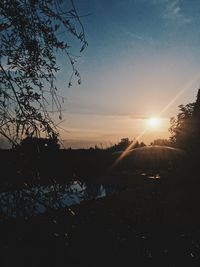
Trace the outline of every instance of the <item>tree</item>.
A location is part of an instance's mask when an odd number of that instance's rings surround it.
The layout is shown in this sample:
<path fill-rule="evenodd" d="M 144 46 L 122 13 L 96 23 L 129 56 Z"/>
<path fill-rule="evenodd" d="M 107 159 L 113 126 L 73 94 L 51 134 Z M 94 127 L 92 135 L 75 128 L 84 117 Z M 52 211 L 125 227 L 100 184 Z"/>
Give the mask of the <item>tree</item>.
<path fill-rule="evenodd" d="M 50 152 L 54 152 L 58 150 L 59 149 L 59 145 L 56 141 L 55 139 L 39 138 L 34 138 L 28 137 L 24 139 L 23 139 L 18 149 L 23 152 L 31 154 L 31 156 L 34 156 L 39 153 Z M 26 155 L 27 157 L 27 154 Z"/>
<path fill-rule="evenodd" d="M 188 152 L 197 153 L 200 149 L 200 139 L 199 141 L 200 133 L 200 88 L 198 91 L 197 98 L 196 102 L 187 104 L 188 105 L 181 105 L 179 106 L 179 110 L 180 110 L 176 118 L 171 118 L 171 125 L 170 129 L 171 135 L 170 139 L 174 145 L 187 150 Z"/>
<path fill-rule="evenodd" d="M 122 138 L 119 143 L 116 144 L 107 148 L 107 150 L 111 151 L 112 152 L 121 151 L 125 151 L 130 145 L 131 147 L 131 149 L 137 148 L 145 146 L 146 145 L 142 142 L 140 143 L 137 141 L 132 140 L 132 141 L 127 138 Z"/>
<path fill-rule="evenodd" d="M 68 86 L 71 87 L 73 77 L 76 76 L 79 84 L 81 83 L 81 77 L 75 66 L 76 60 L 76 56 L 72 55 L 68 39 L 74 39 L 80 42 L 80 54 L 87 45 L 85 37 L 84 29 L 72 0 L 68 3 L 68 11 L 65 7 L 65 0 L 2 0 L 0 3 L 0 134 L 5 137 L 15 146 L 25 137 L 38 137 L 42 136 L 57 139 L 58 135 L 58 131 L 47 110 L 49 97 L 50 94 L 52 104 L 59 113 L 59 119 L 62 119 L 60 98 L 57 93 L 57 88 L 55 82 L 56 74 L 59 70 L 56 60 L 56 54 L 60 51 L 65 54 L 72 68 L 72 74 L 69 80 Z"/>
<path fill-rule="evenodd" d="M 152 143 L 151 141 L 151 145 L 156 146 L 154 145 L 163 146 L 171 146 L 172 145 L 170 141 L 167 139 L 158 139 L 154 140 Z"/>

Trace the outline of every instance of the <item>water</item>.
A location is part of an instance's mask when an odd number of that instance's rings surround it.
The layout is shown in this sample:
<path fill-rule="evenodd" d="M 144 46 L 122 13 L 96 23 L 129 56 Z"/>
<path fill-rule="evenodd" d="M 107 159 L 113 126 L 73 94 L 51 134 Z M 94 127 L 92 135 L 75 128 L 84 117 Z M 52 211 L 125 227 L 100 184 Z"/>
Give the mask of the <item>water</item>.
<path fill-rule="evenodd" d="M 44 213 L 48 209 L 57 209 L 71 206 L 79 203 L 85 200 L 89 200 L 101 198 L 115 193 L 119 191 L 119 189 L 112 186 L 99 184 L 89 184 L 83 183 L 79 181 L 74 181 L 67 184 L 59 184 L 57 183 L 49 185 L 43 185 L 32 187 L 25 185 L 25 187 L 14 191 L 4 192 L 0 193 L 0 215 L 8 217 L 23 217 L 32 216 L 37 214 Z"/>

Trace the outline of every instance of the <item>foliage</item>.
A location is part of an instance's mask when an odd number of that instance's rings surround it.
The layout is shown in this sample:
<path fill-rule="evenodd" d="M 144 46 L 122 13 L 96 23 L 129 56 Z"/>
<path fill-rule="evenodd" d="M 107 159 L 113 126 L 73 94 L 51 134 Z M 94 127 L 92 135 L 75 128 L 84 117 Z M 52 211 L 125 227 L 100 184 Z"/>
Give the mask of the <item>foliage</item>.
<path fill-rule="evenodd" d="M 112 152 L 120 151 L 124 151 L 125 150 L 130 146 L 131 146 L 131 150 L 132 149 L 145 146 L 145 144 L 143 142 L 139 143 L 138 141 L 134 142 L 135 141 L 130 141 L 129 138 L 122 138 L 119 143 L 116 144 L 106 149 Z"/>
<path fill-rule="evenodd" d="M 55 84 L 56 74 L 60 69 L 56 62 L 56 54 L 60 51 L 65 54 L 72 68 L 72 74 L 68 86 L 72 86 L 72 79 L 75 74 L 80 85 L 81 81 L 81 77 L 75 66 L 76 60 L 76 56 L 72 55 L 70 51 L 70 41 L 73 42 L 73 39 L 80 41 L 81 46 L 80 51 L 81 53 L 87 45 L 83 27 L 72 0 L 68 6 L 69 10 L 65 11 L 65 1 L 61 0 L 2 0 L 0 3 L 0 85 L 0 134 L 7 138 L 13 145 L 17 145 L 25 136 L 44 136 L 56 139 L 58 135 L 58 131 L 47 109 L 49 106 L 49 93 L 52 100 L 52 108 L 59 112 L 59 119 L 62 119 L 61 108 L 61 102 L 57 93 L 57 88 Z"/>
<path fill-rule="evenodd" d="M 181 148 L 183 148 L 187 150 L 192 152 L 196 151 L 200 149 L 199 134 L 200 136 L 200 91 L 199 89 L 196 102 L 187 104 L 188 105 L 180 105 L 179 108 L 179 112 L 176 118 L 171 118 L 171 125 L 170 129 L 171 135 L 170 139 L 172 143 Z"/>
<path fill-rule="evenodd" d="M 33 154 L 36 155 L 34 154 L 45 152 L 52 153 L 58 150 L 59 149 L 59 145 L 57 141 L 58 140 L 52 139 L 44 138 L 28 137 L 24 139 L 23 139 L 19 147 L 17 148 L 21 151 Z"/>
<path fill-rule="evenodd" d="M 152 143 L 151 141 L 151 145 L 167 146 L 171 146 L 173 144 L 167 139 L 158 139 L 154 140 Z"/>

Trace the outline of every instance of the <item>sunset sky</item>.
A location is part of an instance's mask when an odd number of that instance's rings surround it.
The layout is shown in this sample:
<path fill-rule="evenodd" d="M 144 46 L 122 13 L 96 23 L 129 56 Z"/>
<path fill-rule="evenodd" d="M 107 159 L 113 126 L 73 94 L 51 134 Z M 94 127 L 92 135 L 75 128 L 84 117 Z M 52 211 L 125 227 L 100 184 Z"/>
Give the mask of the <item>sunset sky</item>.
<path fill-rule="evenodd" d="M 197 92 L 200 85 L 200 1 L 194 0 L 84 0 L 74 0 L 80 15 L 88 15 L 82 18 L 89 45 L 80 58 L 77 65 L 82 77 L 82 84 L 78 85 L 74 80 L 72 88 L 67 88 L 70 71 L 65 58 L 58 58 L 63 70 L 58 75 L 57 82 L 61 90 L 61 94 L 67 98 L 63 106 L 64 122 L 60 125 L 65 131 L 61 130 L 62 137 L 65 141 L 66 147 L 88 147 L 96 144 L 106 146 L 115 143 L 124 137 L 135 138 L 147 128 L 147 118 L 161 116 L 161 123 L 156 127 L 149 127 L 141 138 L 147 144 L 157 138 L 168 138 L 169 118 L 177 114 L 179 104 L 185 104 L 195 101 Z"/>

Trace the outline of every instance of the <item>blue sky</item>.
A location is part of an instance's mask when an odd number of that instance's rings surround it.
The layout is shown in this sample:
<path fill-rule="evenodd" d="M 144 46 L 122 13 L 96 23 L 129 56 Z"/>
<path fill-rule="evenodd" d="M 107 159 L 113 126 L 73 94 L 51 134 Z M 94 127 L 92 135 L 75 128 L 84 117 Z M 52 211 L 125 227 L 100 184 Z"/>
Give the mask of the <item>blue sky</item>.
<path fill-rule="evenodd" d="M 168 136 L 169 118 L 177 114 L 179 104 L 186 104 L 195 100 L 200 83 L 200 1 L 196 0 L 103 0 L 74 0 L 75 4 L 80 15 L 90 14 L 82 18 L 89 46 L 79 59 L 77 65 L 82 77 L 82 84 L 78 86 L 74 80 L 72 88 L 67 88 L 67 84 L 70 73 L 69 67 L 64 58 L 59 58 L 59 63 L 62 67 L 62 71 L 58 74 L 57 82 L 62 95 L 67 98 L 63 106 L 64 121 L 61 126 L 67 130 L 60 132 L 67 146 L 78 147 L 86 147 L 96 144 L 108 145 L 117 141 L 124 137 L 135 138 L 145 129 L 147 118 L 154 116 L 159 116 L 164 109 L 162 124 L 158 129 L 151 129 L 145 133 L 142 139 L 147 143 L 158 137 L 164 138 Z M 176 97 L 182 89 L 183 93 Z M 172 103 L 166 108 L 170 102 Z"/>

